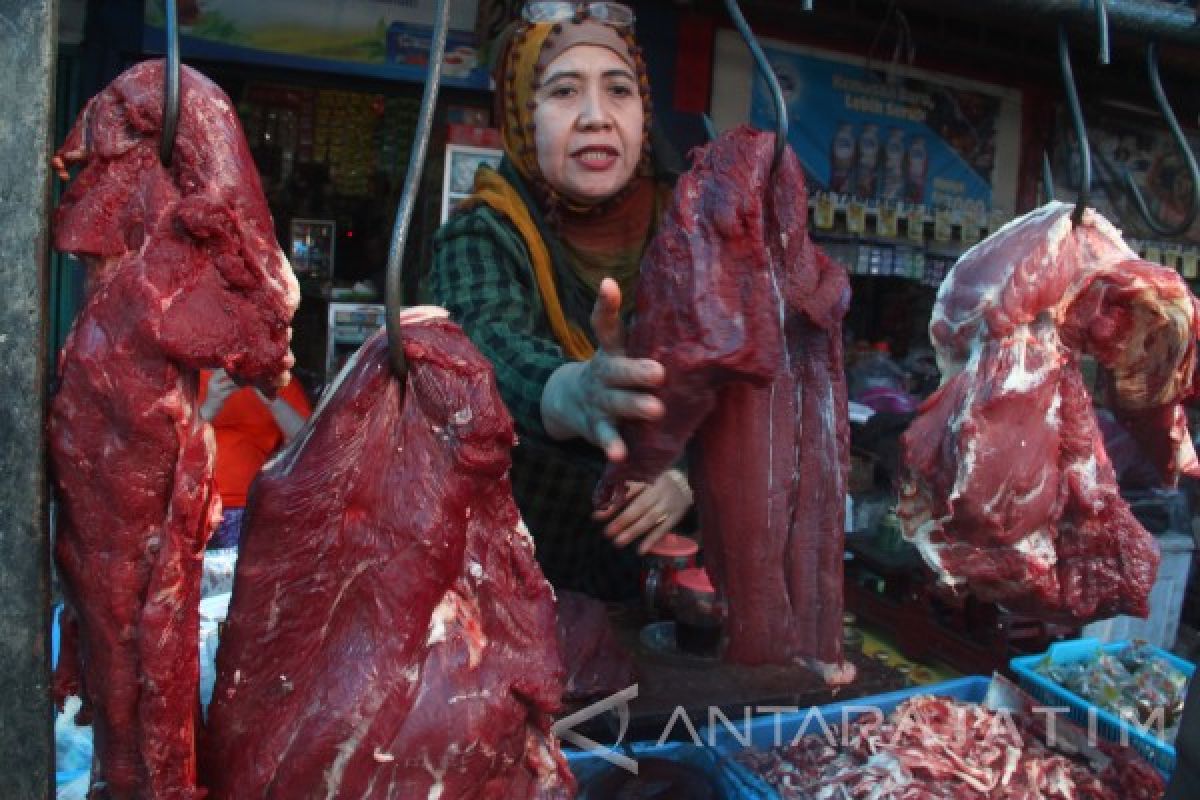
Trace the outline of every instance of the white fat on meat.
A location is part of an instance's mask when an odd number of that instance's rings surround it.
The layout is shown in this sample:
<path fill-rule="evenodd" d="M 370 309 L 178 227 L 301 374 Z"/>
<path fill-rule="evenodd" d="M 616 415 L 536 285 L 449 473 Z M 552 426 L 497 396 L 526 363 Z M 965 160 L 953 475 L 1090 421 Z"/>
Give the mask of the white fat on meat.
<path fill-rule="evenodd" d="M 468 668 L 473 669 L 481 663 L 486 641 L 480 625 L 480 614 L 476 599 L 472 597 L 465 597 L 456 590 L 452 589 L 447 591 L 432 613 L 425 647 L 429 648 L 446 641 L 455 636 L 460 637 L 468 648 Z"/>

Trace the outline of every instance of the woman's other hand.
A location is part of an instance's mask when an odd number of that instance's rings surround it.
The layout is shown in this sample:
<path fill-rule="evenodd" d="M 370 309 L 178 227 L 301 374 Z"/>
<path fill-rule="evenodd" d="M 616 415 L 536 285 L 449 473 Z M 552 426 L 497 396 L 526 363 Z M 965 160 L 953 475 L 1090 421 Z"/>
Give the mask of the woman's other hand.
<path fill-rule="evenodd" d="M 239 389 L 237 385 L 223 369 L 212 370 L 206 389 L 206 398 L 200 408 L 200 415 L 206 421 L 211 423 L 220 412 L 228 398 Z"/>
<path fill-rule="evenodd" d="M 692 504 L 693 494 L 685 476 L 678 469 L 668 469 L 650 484 L 628 483 L 623 507 L 614 506 L 594 512 L 593 517 L 599 520 L 610 520 L 603 531 L 616 547 L 624 547 L 641 537 L 638 552 L 644 556 L 656 541 L 678 524 Z"/>
<path fill-rule="evenodd" d="M 557 369 L 548 380 L 542 396 L 541 407 L 543 422 L 550 436 L 560 440 L 579 436 L 603 449 L 608 459 L 615 462 L 625 460 L 627 449 L 618 432 L 619 421 L 627 419 L 656 420 L 665 412 L 663 403 L 651 392 L 662 385 L 665 374 L 662 364 L 650 359 L 633 359 L 625 356 L 623 346 L 624 330 L 620 320 L 621 292 L 615 280 L 606 278 L 601 284 L 591 320 L 600 347 L 589 361 L 569 363 Z"/>

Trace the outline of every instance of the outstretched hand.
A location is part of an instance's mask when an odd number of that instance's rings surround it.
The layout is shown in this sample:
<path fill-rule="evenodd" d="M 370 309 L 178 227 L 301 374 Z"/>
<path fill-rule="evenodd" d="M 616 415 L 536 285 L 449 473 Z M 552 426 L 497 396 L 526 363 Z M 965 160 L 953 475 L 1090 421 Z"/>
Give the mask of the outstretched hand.
<path fill-rule="evenodd" d="M 664 414 L 664 404 L 651 392 L 662 385 L 665 375 L 662 365 L 652 359 L 634 359 L 624 356 L 624 328 L 620 319 L 621 296 L 619 285 L 608 277 L 601 284 L 591 318 L 598 345 L 596 353 L 588 361 L 565 364 L 552 374 L 543 392 L 541 407 L 543 422 L 549 435 L 557 439 L 581 437 L 601 448 L 611 462 L 619 462 L 626 458 L 628 450 L 618 431 L 620 420 L 654 420 Z"/>

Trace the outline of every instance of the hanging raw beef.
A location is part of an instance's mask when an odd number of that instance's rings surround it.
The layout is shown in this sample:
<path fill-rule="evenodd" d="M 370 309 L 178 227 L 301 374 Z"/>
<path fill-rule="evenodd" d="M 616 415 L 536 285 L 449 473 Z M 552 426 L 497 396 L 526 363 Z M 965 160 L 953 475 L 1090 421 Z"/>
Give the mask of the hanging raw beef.
<path fill-rule="evenodd" d="M 53 162 L 58 171 L 80 166 L 54 217 L 54 246 L 79 257 L 88 267 L 86 297 L 59 359 L 59 385 L 49 413 L 49 451 L 59 507 L 55 554 L 67 606 L 63 653 L 55 683 L 55 694 L 80 693 L 94 726 L 95 752 L 92 780 L 110 798 L 197 798 L 195 738 L 199 711 L 197 641 L 203 551 L 220 508 L 212 483 L 213 440 L 196 407 L 197 369 L 222 367 L 238 380 L 270 388 L 285 380 L 292 362 L 289 326 L 299 295 L 294 275 L 274 239 L 274 227 L 234 108 L 221 89 L 186 67 L 181 74 L 182 107 L 171 168 L 162 167 L 158 156 L 163 104 L 163 64 L 152 60 L 129 69 L 88 103 Z"/>
<path fill-rule="evenodd" d="M 728 603 L 726 659 L 744 664 L 806 662 L 835 682 L 851 679 L 853 671 L 842 659 L 843 523 L 849 436 L 840 326 L 851 296 L 845 270 L 825 256 L 807 236 L 807 199 L 801 168 L 789 148 L 772 175 L 773 135 L 742 126 L 722 136 L 698 152 L 691 169 L 679 180 L 672 205 L 642 263 L 635 318 L 628 335 L 627 354 L 659 360 L 666 368 L 664 420 L 623 426 L 623 435 L 630 446 L 629 460 L 608 471 L 597 493 L 597 503 L 608 503 L 626 481 L 651 479 L 678 458 L 691 437 L 696 446 L 689 461 L 689 475 L 696 492 L 707 564 Z"/>
<path fill-rule="evenodd" d="M 942 386 L 927 400 L 903 440 L 908 473 L 900 508 L 906 534 L 947 586 L 962 588 L 1018 611 L 1079 622 L 1121 614 L 1145 615 L 1159 560 L 1157 546 L 1122 500 L 1080 369 L 1080 357 L 1090 353 L 1103 368 L 1108 401 L 1167 483 L 1197 466 L 1181 403 L 1193 393 L 1197 304 L 1176 272 L 1139 259 L 1109 222 L 1090 209 L 1073 226 L 1070 206 L 1053 202 L 1015 220 L 965 254 L 941 286 L 929 329 L 942 373 Z"/>
<path fill-rule="evenodd" d="M 389 365 L 386 335 L 369 340 L 330 389 L 305 430 L 259 476 L 249 498 L 230 612 L 216 661 L 218 673 L 209 718 L 205 782 L 216 800 L 343 798 L 531 799 L 573 797 L 574 782 L 549 727 L 564 690 L 564 673 L 556 641 L 554 596 L 535 561 L 533 543 L 519 519 L 507 475 L 515 432 L 495 386 L 491 367 L 441 309 L 409 309 L 400 318 L 409 374 L 398 380 Z"/>

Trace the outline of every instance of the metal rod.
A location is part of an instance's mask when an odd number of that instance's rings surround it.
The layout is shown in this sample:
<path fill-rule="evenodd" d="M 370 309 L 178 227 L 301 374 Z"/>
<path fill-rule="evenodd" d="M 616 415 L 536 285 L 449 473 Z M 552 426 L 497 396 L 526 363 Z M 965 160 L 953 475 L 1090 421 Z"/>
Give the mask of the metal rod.
<path fill-rule="evenodd" d="M 1093 0 L 1095 11 L 1099 40 L 1098 62 L 1102 65 L 1108 65 L 1110 61 L 1110 51 L 1107 6 L 1106 0 Z"/>
<path fill-rule="evenodd" d="M 180 110 L 180 66 L 179 35 L 176 0 L 165 0 L 166 21 L 164 33 L 166 38 L 166 58 L 164 64 L 164 109 L 160 142 L 160 160 L 164 166 L 169 166 L 172 156 Z"/>
<path fill-rule="evenodd" d="M 1109 27 L 1114 31 L 1183 45 L 1200 46 L 1200 27 L 1197 23 L 1197 11 L 1184 5 L 1153 0 L 1105 0 L 1105 11 Z M 1078 30 L 1091 29 L 1095 24 L 1095 11 L 1079 0 L 973 0 L 969 3 L 944 4 L 950 12 L 974 19 L 984 15 L 1016 19 L 1037 16 L 1068 21 Z"/>
<path fill-rule="evenodd" d="M 402 308 L 402 271 L 410 224 L 418 193 L 432 127 L 447 36 L 449 0 L 438 0 L 435 12 L 435 21 L 428 59 L 428 69 L 406 176 L 394 223 L 386 270 L 386 310 L 385 317 L 391 362 L 396 373 L 401 378 L 407 374 L 407 363 L 405 358 L 398 316 Z"/>
<path fill-rule="evenodd" d="M 1131 195 L 1139 213 L 1146 225 L 1158 235 L 1169 237 L 1180 235 L 1190 229 L 1200 211 L 1200 173 L 1195 156 L 1165 94 L 1159 74 L 1157 56 L 1157 44 L 1151 40 L 1146 49 L 1147 68 L 1155 100 L 1187 165 L 1191 183 L 1191 201 L 1189 211 L 1179 223 L 1171 225 L 1162 222 L 1152 214 L 1129 169 L 1125 167 L 1124 176 L 1127 189 Z"/>
<path fill-rule="evenodd" d="M 1081 179 L 1075 208 L 1072 214 L 1072 220 L 1075 225 L 1079 224 L 1090 199 L 1091 177 L 1091 157 L 1086 128 L 1070 61 L 1069 48 L 1065 27 L 1060 25 L 1058 31 L 1058 48 L 1061 72 L 1070 112 L 1078 143 L 1081 166 Z"/>
<path fill-rule="evenodd" d="M 1043 151 L 1042 166 L 1043 189 L 1046 203 L 1052 202 L 1055 198 L 1054 181 L 1049 157 L 1046 151 Z"/>
<path fill-rule="evenodd" d="M 776 110 L 776 137 L 771 170 L 772 174 L 777 167 L 787 145 L 788 133 L 788 119 L 785 99 L 777 78 L 757 40 L 741 12 L 736 0 L 725 0 L 726 8 L 736 27 L 748 47 L 761 74 L 766 82 Z"/>

